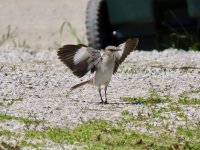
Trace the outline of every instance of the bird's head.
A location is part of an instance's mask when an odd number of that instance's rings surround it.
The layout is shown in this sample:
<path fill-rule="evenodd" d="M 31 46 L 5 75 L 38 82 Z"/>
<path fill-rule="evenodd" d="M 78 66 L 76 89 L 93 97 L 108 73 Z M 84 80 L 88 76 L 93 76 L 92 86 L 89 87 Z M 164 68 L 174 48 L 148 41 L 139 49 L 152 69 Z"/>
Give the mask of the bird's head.
<path fill-rule="evenodd" d="M 121 49 L 115 46 L 107 46 L 105 49 L 105 51 L 109 54 L 113 54 L 114 52 L 121 51 Z"/>

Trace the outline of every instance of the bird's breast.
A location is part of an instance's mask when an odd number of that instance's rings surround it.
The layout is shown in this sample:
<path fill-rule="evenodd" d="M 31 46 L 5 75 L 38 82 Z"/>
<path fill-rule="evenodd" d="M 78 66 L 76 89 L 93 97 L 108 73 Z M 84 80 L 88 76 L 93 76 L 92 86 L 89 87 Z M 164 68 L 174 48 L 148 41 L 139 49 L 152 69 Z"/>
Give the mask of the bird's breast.
<path fill-rule="evenodd" d="M 113 73 L 114 65 L 114 58 L 106 57 L 104 57 L 101 63 L 97 69 L 96 72 L 94 80 L 94 83 L 98 86 L 104 84 L 109 83 L 109 82 L 111 79 Z"/>

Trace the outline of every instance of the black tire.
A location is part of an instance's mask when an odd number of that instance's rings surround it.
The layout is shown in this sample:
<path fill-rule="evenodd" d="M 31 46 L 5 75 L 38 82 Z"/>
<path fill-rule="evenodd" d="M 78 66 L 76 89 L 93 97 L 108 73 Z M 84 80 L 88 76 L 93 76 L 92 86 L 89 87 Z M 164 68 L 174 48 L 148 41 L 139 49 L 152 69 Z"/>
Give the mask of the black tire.
<path fill-rule="evenodd" d="M 88 3 L 86 15 L 86 21 L 87 37 L 89 46 L 94 48 L 97 49 L 105 48 L 108 44 L 111 44 L 111 38 L 112 32 L 110 26 L 108 14 L 107 8 L 105 0 L 90 0 Z"/>

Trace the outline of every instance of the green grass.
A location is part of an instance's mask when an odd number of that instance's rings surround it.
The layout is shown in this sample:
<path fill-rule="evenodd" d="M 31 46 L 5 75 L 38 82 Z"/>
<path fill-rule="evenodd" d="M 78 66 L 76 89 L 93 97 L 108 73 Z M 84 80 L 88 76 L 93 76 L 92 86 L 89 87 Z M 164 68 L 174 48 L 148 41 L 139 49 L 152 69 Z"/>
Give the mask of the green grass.
<path fill-rule="evenodd" d="M 178 102 L 181 104 L 188 105 L 190 105 L 195 104 L 193 105 L 198 104 L 199 106 L 200 102 L 200 98 L 189 98 L 187 94 L 188 93 L 183 93 L 179 95 Z"/>
<path fill-rule="evenodd" d="M 167 103 L 172 102 L 172 98 L 171 98 L 168 96 L 158 96 L 160 95 L 156 92 L 154 91 L 153 90 L 147 98 L 140 97 L 136 98 L 132 97 L 120 97 L 120 100 L 124 102 L 139 104 L 150 104 Z M 178 103 L 186 105 L 198 104 L 199 106 L 200 102 L 200 99 L 198 98 L 190 98 L 186 95 L 188 94 L 183 93 L 181 94 L 180 94 L 178 99 Z M 180 109 L 177 107 L 171 106 L 171 109 Z"/>
<path fill-rule="evenodd" d="M 194 39 L 196 38 L 192 35 L 188 33 L 187 34 L 183 33 L 182 34 L 177 32 L 172 32 L 174 33 L 170 34 L 170 36 L 173 40 L 172 47 L 174 48 L 187 50 L 198 51 L 200 50 L 200 45 L 198 39 Z"/>
<path fill-rule="evenodd" d="M 137 114 L 133 114 L 127 110 L 122 111 L 122 117 L 119 121 L 114 123 L 109 121 L 103 120 L 92 120 L 85 122 L 83 122 L 72 129 L 69 129 L 57 127 L 46 127 L 39 130 L 36 128 L 27 128 L 23 130 L 23 134 L 19 133 L 12 132 L 6 129 L 0 130 L 0 136 L 13 137 L 19 138 L 22 140 L 17 140 L 17 148 L 30 147 L 37 149 L 39 149 L 45 146 L 45 140 L 49 140 L 56 144 L 62 145 L 67 144 L 73 144 L 81 146 L 87 145 L 83 149 L 117 149 L 122 150 L 127 149 L 139 150 L 144 149 L 153 150 L 186 149 L 197 149 L 200 145 L 200 122 L 194 124 L 190 124 L 192 123 L 184 112 L 179 105 L 184 103 L 189 98 L 185 95 L 179 95 L 179 103 L 176 103 L 172 102 L 172 99 L 167 96 L 161 97 L 155 92 L 153 90 L 147 98 L 131 98 L 129 97 L 121 98 L 121 100 L 132 103 L 133 102 L 137 102 L 147 104 L 154 104 L 148 106 L 149 110 L 148 114 L 141 109 Z M 155 119 L 158 121 L 168 120 L 168 116 L 164 116 L 169 112 L 172 112 L 183 121 L 187 124 L 183 126 L 178 126 L 177 130 L 172 132 L 170 130 L 168 123 L 163 123 L 158 126 L 154 126 L 151 121 L 151 119 Z M 0 122 L 11 120 L 17 120 L 27 125 L 37 125 L 44 122 L 43 120 L 39 120 L 20 117 L 0 113 Z M 150 131 L 157 132 L 157 135 L 153 135 L 149 133 L 143 133 L 139 131 L 131 129 L 127 129 L 126 126 L 129 124 L 133 124 L 137 127 L 143 127 Z M 168 103 L 165 107 L 157 108 L 156 105 L 160 103 Z M 4 143 L 4 147 L 12 148 L 16 146 L 8 143 Z M 41 142 L 34 143 L 29 141 L 33 141 L 35 140 L 41 140 Z M 20 101 L 23 100 L 19 98 L 14 100 Z M 2 101 L 10 101 L 10 99 L 5 99 Z"/>
<path fill-rule="evenodd" d="M 33 144 L 33 143 L 22 140 L 19 144 L 20 149 L 21 148 L 26 147 L 30 147 L 38 149 L 43 146 L 45 145 L 41 142 L 38 142 Z"/>
<path fill-rule="evenodd" d="M 46 139 L 50 140 L 55 143 L 60 144 L 70 144 L 87 145 L 85 149 L 125 149 L 132 149 L 136 150 L 145 149 L 153 150 L 158 149 L 167 150 L 179 147 L 183 149 L 192 149 L 200 146 L 198 139 L 200 138 L 200 132 L 198 123 L 196 128 L 190 129 L 180 126 L 177 131 L 177 136 L 173 136 L 166 134 L 161 134 L 158 136 L 154 136 L 149 134 L 141 133 L 137 131 L 131 130 L 127 130 L 122 126 L 118 124 L 114 124 L 111 122 L 103 120 L 90 120 L 81 124 L 70 130 L 68 129 L 53 127 L 46 128 L 39 131 L 37 130 L 25 130 L 23 136 L 23 140 L 18 142 L 18 145 L 20 148 L 25 147 L 29 147 L 38 148 L 42 147 L 44 143 L 31 143 L 26 141 L 29 139 Z M 11 136 L 16 134 L 6 130 L 0 132 L 0 136 Z M 153 127 L 150 123 L 149 128 Z M 127 112 L 124 113 L 127 115 Z M 181 141 L 179 140 L 181 137 Z"/>
<path fill-rule="evenodd" d="M 11 99 L 3 98 L 3 101 L 23 101 L 23 98 L 19 97 L 20 98 L 13 98 Z"/>
<path fill-rule="evenodd" d="M 20 147 L 18 145 L 14 145 L 9 143 L 4 142 L 0 142 L 0 149 L 3 150 L 20 150 Z"/>
<path fill-rule="evenodd" d="M 181 108 L 177 105 L 179 104 L 174 103 L 173 105 L 173 103 L 169 105 L 169 110 L 171 111 L 180 112 L 181 110 Z"/>
<path fill-rule="evenodd" d="M 14 136 L 16 136 L 16 133 L 14 132 L 8 131 L 10 130 L 2 129 L 4 130 L 0 130 L 0 136 L 4 135 L 5 136 L 9 137 Z"/>
<path fill-rule="evenodd" d="M 90 120 L 92 121 L 85 122 L 70 130 L 58 128 L 49 128 L 43 131 L 26 131 L 25 138 L 38 138 L 40 137 L 48 139 L 56 143 L 69 144 L 77 143 L 85 145 L 89 146 L 85 149 L 134 149 L 138 150 L 143 149 L 161 149 L 166 150 L 170 149 L 174 146 L 181 145 L 175 137 L 171 137 L 168 135 L 164 135 L 157 137 L 132 130 L 127 130 L 120 126 L 113 125 L 111 122 L 103 120 Z M 195 147 L 199 146 L 199 143 L 194 141 L 191 142 L 187 141 L 182 141 L 181 147 L 187 148 L 188 146 Z M 186 136 L 192 137 L 191 132 L 187 131 Z M 180 132 L 180 136 L 185 134 L 179 128 Z"/>
<path fill-rule="evenodd" d="M 192 99 L 189 98 L 187 99 L 179 99 L 178 102 L 185 105 L 199 104 L 200 104 L 200 99 L 198 98 L 190 98 Z"/>
<path fill-rule="evenodd" d="M 25 124 L 26 129 L 24 130 L 28 132 L 30 130 L 28 130 L 31 125 L 39 125 L 40 123 L 44 123 L 44 120 L 30 119 L 28 118 L 18 117 L 6 114 L 0 113 L 0 122 L 4 122 L 10 120 L 16 120 L 21 122 Z M 36 148 L 41 147 L 45 144 L 40 143 L 36 143 L 26 142 L 27 138 L 25 138 L 26 140 L 23 139 L 19 141 L 17 140 L 17 144 L 16 145 L 12 145 L 14 144 L 7 142 L 9 143 L 0 143 L 0 147 L 1 149 L 1 144 L 4 148 L 12 150 L 14 149 L 18 150 L 18 149 L 20 150 L 21 147 L 31 147 Z M 0 129 L 0 136 L 8 137 L 9 138 L 13 138 L 18 139 L 18 138 L 22 136 L 21 133 L 18 133 L 12 132 L 6 129 Z"/>
<path fill-rule="evenodd" d="M 26 124 L 38 124 L 44 122 L 43 120 L 31 119 L 20 117 L 10 115 L 2 113 L 0 113 L 0 122 L 3 122 L 9 120 L 17 120 Z"/>
<path fill-rule="evenodd" d="M 123 111 L 122 114 L 123 116 L 127 116 L 130 115 L 129 111 L 127 110 Z"/>
<path fill-rule="evenodd" d="M 0 148 L 1 150 L 1 146 L 2 146 L 7 149 L 12 150 L 17 150 L 23 147 L 29 147 L 38 148 L 43 146 L 43 144 L 41 142 L 35 143 L 34 144 L 30 142 L 28 142 L 23 139 L 24 140 L 18 141 L 17 141 L 16 145 L 14 145 L 8 142 L 7 143 L 3 142 L 0 142 Z M 5 137 L 11 138 L 16 137 L 17 140 L 20 136 L 20 134 L 18 133 L 12 132 L 8 130 L 4 129 L 2 130 L 0 130 L 0 137 L 4 136 Z"/>
<path fill-rule="evenodd" d="M 196 51 L 200 50 L 200 42 L 198 37 L 199 33 L 199 31 L 198 31 L 191 33 L 184 26 L 179 20 L 177 16 L 174 12 L 173 10 L 169 10 L 169 12 L 172 18 L 175 19 L 180 26 L 180 29 L 182 30 L 178 30 L 170 25 L 164 22 L 162 23 L 171 33 L 170 32 L 168 36 L 173 40 L 173 41 L 171 45 L 174 48 L 187 50 L 191 50 Z M 167 42 L 165 41 L 159 41 L 164 45 Z M 165 36 L 167 36 L 166 34 Z"/>
<path fill-rule="evenodd" d="M 10 106 L 14 104 L 14 102 L 19 102 L 23 101 L 23 98 L 19 97 L 20 98 L 14 98 L 10 99 L 4 98 L 3 99 L 2 101 L 4 101 L 2 102 L 0 102 L 0 106 L 1 106 L 5 103 L 4 102 L 7 102 L 7 105 Z"/>
<path fill-rule="evenodd" d="M 163 142 L 165 143 L 160 144 L 160 142 L 156 142 L 154 141 L 159 140 L 149 135 L 141 134 L 137 132 L 133 131 L 127 131 L 123 128 L 117 127 L 115 126 L 110 122 L 103 120 L 91 120 L 93 121 L 86 122 L 82 124 L 77 126 L 77 127 L 70 131 L 58 128 L 50 128 L 49 127 L 47 131 L 40 132 L 36 131 L 27 131 L 25 136 L 29 138 L 36 138 L 40 137 L 47 138 L 54 142 L 59 143 L 63 143 L 72 144 L 76 142 L 89 145 L 88 149 L 105 149 L 103 148 L 112 149 L 129 149 L 135 147 L 135 149 L 139 149 L 147 147 L 146 146 L 154 148 L 168 148 L 168 143 Z"/>
<path fill-rule="evenodd" d="M 162 103 L 171 102 L 172 99 L 168 96 L 162 96 L 164 97 L 159 96 L 156 92 L 152 91 L 154 92 L 151 92 L 149 96 L 146 98 L 140 97 L 136 98 L 128 97 L 120 97 L 120 100 L 124 102 L 132 103 L 141 104 L 153 104 Z"/>
<path fill-rule="evenodd" d="M 179 126 L 177 129 L 178 134 L 183 137 L 190 139 L 190 138 L 194 140 L 192 141 L 197 141 L 195 140 L 200 139 L 200 129 L 199 131 L 200 127 L 200 124 L 195 127 L 197 128 L 186 128 L 188 127 Z"/>

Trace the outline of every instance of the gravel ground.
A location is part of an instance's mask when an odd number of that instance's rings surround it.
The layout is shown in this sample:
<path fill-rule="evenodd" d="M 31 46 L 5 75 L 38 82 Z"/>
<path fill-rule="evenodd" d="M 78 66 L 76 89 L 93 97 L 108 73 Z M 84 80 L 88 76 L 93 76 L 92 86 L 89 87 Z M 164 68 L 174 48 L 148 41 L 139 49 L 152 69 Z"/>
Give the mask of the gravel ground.
<path fill-rule="evenodd" d="M 0 113 L 4 113 L 16 116 L 37 118 L 46 120 L 48 125 L 57 126 L 62 126 L 72 128 L 77 124 L 83 121 L 100 118 L 113 121 L 118 121 L 122 116 L 122 112 L 129 111 L 133 116 L 137 116 L 141 111 L 143 116 L 151 116 L 151 109 L 157 110 L 161 108 L 167 107 L 168 103 L 162 103 L 150 106 L 148 105 L 127 103 L 120 100 L 120 97 L 148 97 L 151 91 L 155 91 L 160 95 L 172 97 L 175 103 L 181 94 L 185 93 L 189 98 L 200 98 L 200 52 L 195 52 L 191 51 L 187 52 L 181 50 L 169 49 L 162 52 L 154 51 L 150 52 L 140 51 L 134 51 L 120 68 L 117 74 L 113 76 L 112 80 L 108 89 L 108 100 L 109 104 L 105 105 L 99 104 L 100 100 L 97 89 L 90 85 L 85 86 L 68 93 L 71 86 L 92 76 L 89 74 L 85 77 L 81 79 L 74 76 L 67 67 L 62 64 L 57 58 L 56 51 L 43 50 L 39 51 L 32 49 L 17 49 L 9 47 L 0 47 L 0 100 L 3 104 L 0 108 Z M 175 130 L 177 126 L 187 124 L 184 120 L 177 117 L 175 112 L 162 114 L 169 118 L 162 122 L 150 117 L 149 121 L 152 125 L 157 126 L 161 124 L 171 123 L 171 131 Z M 200 108 L 198 104 L 194 105 L 185 105 L 177 104 L 184 112 L 193 125 L 200 120 Z M 24 124 L 18 123 L 14 121 L 9 121 L 5 122 L 0 122 L 0 127 L 19 132 L 24 128 Z M 156 131 L 147 131 L 146 126 L 137 126 L 133 124 L 129 124 L 126 128 L 132 128 L 141 131 L 156 134 Z M 16 101 L 11 105 L 8 104 L 9 99 L 21 99 L 20 101 Z"/>

